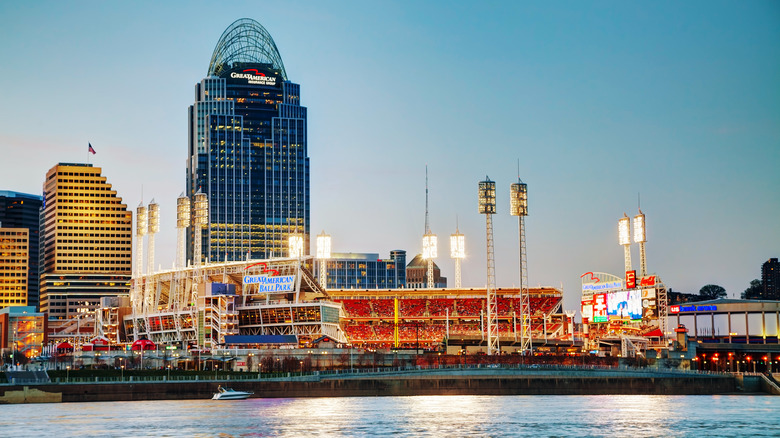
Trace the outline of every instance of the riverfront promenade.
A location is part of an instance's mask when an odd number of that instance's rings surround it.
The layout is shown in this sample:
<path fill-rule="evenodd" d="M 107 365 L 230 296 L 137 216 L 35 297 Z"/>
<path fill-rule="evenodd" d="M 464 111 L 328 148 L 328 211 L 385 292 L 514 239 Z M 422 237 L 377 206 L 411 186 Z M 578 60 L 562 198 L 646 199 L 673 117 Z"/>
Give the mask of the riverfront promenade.
<path fill-rule="evenodd" d="M 362 370 L 321 371 L 304 374 L 294 373 L 258 378 L 258 374 L 204 380 L 199 376 L 195 379 L 182 379 L 179 375 L 170 380 L 165 376 L 150 378 L 126 377 L 124 381 L 113 379 L 71 379 L 57 382 L 34 384 L 0 384 L 0 403 L 73 402 L 196 399 L 210 398 L 219 385 L 254 392 L 254 397 L 271 398 L 360 396 L 463 395 L 533 395 L 554 394 L 577 395 L 612 394 L 652 394 L 675 395 L 728 394 L 744 392 L 772 393 L 763 382 L 767 378 L 757 374 L 703 373 L 691 371 L 648 369 L 614 368 L 502 366 L 495 365 L 486 367 L 413 367 L 384 369 L 380 371 Z"/>

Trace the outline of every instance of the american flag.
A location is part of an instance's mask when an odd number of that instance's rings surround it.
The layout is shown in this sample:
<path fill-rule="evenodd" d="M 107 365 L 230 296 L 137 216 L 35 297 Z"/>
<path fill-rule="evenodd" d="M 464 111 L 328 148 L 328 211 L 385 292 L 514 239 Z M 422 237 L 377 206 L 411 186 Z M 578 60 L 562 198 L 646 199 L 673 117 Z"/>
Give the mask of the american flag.
<path fill-rule="evenodd" d="M 94 155 L 95 153 L 96 155 L 96 152 L 92 146 L 91 147 L 91 143 L 88 143 L 89 147 L 88 145 L 88 152 Z"/>

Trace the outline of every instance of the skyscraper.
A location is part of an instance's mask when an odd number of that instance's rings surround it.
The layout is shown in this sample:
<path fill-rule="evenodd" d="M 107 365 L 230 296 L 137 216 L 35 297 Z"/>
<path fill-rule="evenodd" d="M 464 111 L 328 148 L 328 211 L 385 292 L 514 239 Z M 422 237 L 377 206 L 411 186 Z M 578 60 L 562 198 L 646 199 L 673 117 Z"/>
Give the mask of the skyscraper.
<path fill-rule="evenodd" d="M 762 298 L 766 300 L 780 300 L 780 263 L 777 258 L 770 258 L 768 261 L 762 264 L 762 283 L 764 296 Z"/>
<path fill-rule="evenodd" d="M 28 255 L 26 285 L 27 294 L 26 301 L 28 306 L 39 307 L 39 230 L 40 210 L 42 202 L 41 196 L 10 191 L 0 191 L 0 227 L 9 228 L 22 228 L 28 230 L 28 240 L 27 249 Z"/>
<path fill-rule="evenodd" d="M 288 256 L 288 240 L 291 234 L 304 236 L 304 253 L 309 254 L 310 217 L 309 162 L 307 151 L 307 109 L 300 105 L 300 86 L 288 80 L 283 63 L 273 39 L 259 23 L 250 19 L 240 19 L 229 26 L 221 36 L 213 53 L 207 76 L 195 86 L 196 101 L 189 109 L 189 146 L 187 168 L 187 192 L 190 199 L 199 191 L 207 194 L 209 202 L 209 218 L 203 234 L 203 256 L 213 261 L 281 257 Z M 188 259 L 193 255 L 193 234 L 188 237 Z"/>
<path fill-rule="evenodd" d="M 99 306 L 101 297 L 124 296 L 128 294 L 132 263 L 131 243 L 132 215 L 105 177 L 101 175 L 101 169 L 90 164 L 61 163 L 48 170 L 43 188 L 45 201 L 42 213 L 41 228 L 41 311 L 49 313 L 49 319 L 68 319 L 81 314 L 87 314 Z"/>
<path fill-rule="evenodd" d="M 28 301 L 28 281 L 29 251 L 29 230 L 25 228 L 9 228 L 0 226 L 0 308 L 11 306 L 26 306 Z"/>

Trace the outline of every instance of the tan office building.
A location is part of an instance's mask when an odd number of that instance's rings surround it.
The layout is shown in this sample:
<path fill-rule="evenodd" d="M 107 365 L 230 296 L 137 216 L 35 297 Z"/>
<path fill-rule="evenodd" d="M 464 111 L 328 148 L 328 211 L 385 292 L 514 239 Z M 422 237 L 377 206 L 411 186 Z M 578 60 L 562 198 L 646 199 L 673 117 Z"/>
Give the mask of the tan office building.
<path fill-rule="evenodd" d="M 48 313 L 49 320 L 68 320 L 80 315 L 85 322 L 80 325 L 79 332 L 93 321 L 92 312 L 99 307 L 101 297 L 128 296 L 132 265 L 132 215 L 105 177 L 101 175 L 101 168 L 86 164 L 60 163 L 48 171 L 43 187 L 44 201 L 42 216 L 40 249 L 41 257 L 41 311 Z"/>

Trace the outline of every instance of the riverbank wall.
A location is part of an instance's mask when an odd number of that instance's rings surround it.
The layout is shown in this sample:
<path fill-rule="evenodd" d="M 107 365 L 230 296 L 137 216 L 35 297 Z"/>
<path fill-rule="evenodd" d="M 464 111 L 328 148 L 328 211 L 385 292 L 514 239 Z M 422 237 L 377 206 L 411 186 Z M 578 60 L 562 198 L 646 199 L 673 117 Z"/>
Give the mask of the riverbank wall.
<path fill-rule="evenodd" d="M 735 376 L 726 374 L 713 374 L 616 371 L 535 371 L 472 369 L 468 370 L 430 370 L 353 374 L 289 376 L 285 378 L 232 381 L 215 380 L 203 381 L 57 383 L 17 385 L 0 385 L 0 403 L 41 403 L 197 399 L 210 398 L 220 385 L 254 393 L 253 397 L 271 398 L 363 396 L 466 395 L 584 395 L 617 394 L 702 395 L 739 393 L 742 387 Z"/>

